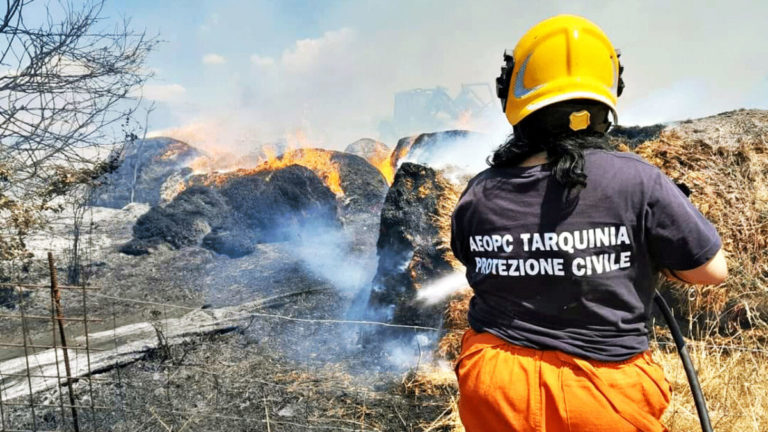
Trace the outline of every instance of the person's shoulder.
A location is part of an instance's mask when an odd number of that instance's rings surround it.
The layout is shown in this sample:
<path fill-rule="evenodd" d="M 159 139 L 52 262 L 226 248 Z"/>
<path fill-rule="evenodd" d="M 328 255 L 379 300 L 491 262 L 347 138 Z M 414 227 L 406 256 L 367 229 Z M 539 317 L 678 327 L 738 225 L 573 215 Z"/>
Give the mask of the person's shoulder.
<path fill-rule="evenodd" d="M 585 152 L 585 159 L 602 170 L 607 169 L 638 171 L 651 175 L 655 175 L 660 172 L 659 168 L 650 163 L 636 153 L 596 149 L 591 149 Z"/>
<path fill-rule="evenodd" d="M 465 202 L 472 199 L 474 195 L 472 190 L 478 187 L 482 188 L 483 183 L 491 178 L 495 177 L 496 170 L 492 167 L 490 167 L 478 173 L 467 181 L 463 191 L 460 196 L 460 202 Z"/>
<path fill-rule="evenodd" d="M 493 177 L 498 170 L 493 167 L 489 167 L 477 173 L 474 177 L 472 177 L 469 181 L 470 183 L 480 181 L 482 181 L 491 177 Z"/>
<path fill-rule="evenodd" d="M 494 167 L 489 167 L 478 173 L 467 181 L 467 189 L 477 185 L 490 179 L 496 177 L 498 170 L 493 168 Z"/>

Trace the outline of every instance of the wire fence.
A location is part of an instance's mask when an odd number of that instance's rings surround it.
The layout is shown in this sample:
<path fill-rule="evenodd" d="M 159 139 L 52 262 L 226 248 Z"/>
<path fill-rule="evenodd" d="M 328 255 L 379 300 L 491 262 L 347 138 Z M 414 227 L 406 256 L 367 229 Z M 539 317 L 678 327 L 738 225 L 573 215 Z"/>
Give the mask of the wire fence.
<path fill-rule="evenodd" d="M 262 428 L 292 427 L 296 430 L 362 430 L 343 419 L 305 419 L 304 423 L 269 415 L 270 407 L 265 397 L 262 416 L 230 415 L 219 409 L 177 409 L 168 396 L 168 404 L 141 403 L 142 396 L 163 388 L 147 389 L 145 380 L 126 376 L 122 369 L 137 360 L 197 338 L 250 326 L 254 319 L 270 319 L 303 324 L 373 326 L 438 333 L 438 328 L 358 320 L 312 319 L 260 312 L 260 308 L 292 295 L 306 294 L 316 290 L 305 290 L 263 298 L 244 305 L 205 310 L 196 307 L 104 294 L 98 287 L 62 285 L 58 283 L 54 257 L 48 254 L 50 284 L 0 283 L 0 289 L 14 292 L 12 312 L 0 314 L 3 329 L 0 341 L 0 427 L 2 431 L 105 430 L 106 425 L 132 416 L 131 424 L 136 426 L 138 419 L 145 418 L 157 430 L 183 430 L 203 418 L 216 422 L 234 422 L 248 430 L 257 425 Z M 256 385 L 297 389 L 297 383 L 282 384 L 273 380 L 239 376 L 226 390 L 230 393 L 246 393 Z M 173 363 L 168 365 L 166 388 L 182 368 L 191 368 L 201 375 L 211 377 L 218 383 L 229 376 L 198 365 Z M 126 320 L 118 312 L 120 305 L 139 309 L 150 316 L 149 321 Z M 184 426 L 179 429 L 169 425 L 163 416 L 171 416 Z M 99 315 L 93 314 L 91 304 L 99 300 Z M 377 430 L 370 426 L 364 430 Z"/>
<path fill-rule="evenodd" d="M 304 318 L 263 312 L 263 307 L 289 296 L 313 292 L 308 290 L 279 294 L 242 305 L 206 310 L 196 307 L 105 294 L 98 287 L 59 285 L 53 255 L 48 255 L 50 284 L 0 283 L 0 289 L 12 291 L 15 307 L 0 314 L 3 331 L 0 340 L 0 428 L 4 431 L 85 431 L 118 430 L 114 426 L 120 424 L 131 425 L 122 430 L 150 430 L 171 431 L 196 430 L 201 421 L 209 421 L 220 429 L 247 430 L 259 429 L 268 430 L 379 430 L 365 421 L 365 394 L 355 396 L 363 401 L 361 413 L 295 416 L 283 401 L 270 400 L 271 391 L 264 390 L 256 397 L 253 389 L 275 389 L 292 394 L 295 400 L 303 400 L 319 392 L 317 379 L 278 379 L 228 370 L 229 365 L 219 359 L 217 368 L 193 361 L 169 361 L 160 369 L 148 369 L 140 376 L 125 367 L 148 356 L 157 355 L 173 358 L 171 347 L 202 340 L 207 336 L 250 326 L 255 319 L 268 319 L 315 326 L 336 325 L 372 326 L 439 333 L 438 328 L 371 321 Z M 688 344 L 698 349 L 751 352 L 768 357 L 768 350 L 745 346 L 696 343 Z M 175 389 L 175 384 L 188 382 L 192 373 L 197 381 L 209 380 L 197 395 Z M 131 306 L 150 316 L 149 320 L 125 319 L 123 311 Z M 347 396 L 351 387 L 323 383 L 323 391 Z M 672 348 L 672 342 L 655 341 L 656 345 Z M 99 301 L 98 313 L 91 312 L 93 301 Z M 255 400 L 260 406 L 242 406 Z"/>

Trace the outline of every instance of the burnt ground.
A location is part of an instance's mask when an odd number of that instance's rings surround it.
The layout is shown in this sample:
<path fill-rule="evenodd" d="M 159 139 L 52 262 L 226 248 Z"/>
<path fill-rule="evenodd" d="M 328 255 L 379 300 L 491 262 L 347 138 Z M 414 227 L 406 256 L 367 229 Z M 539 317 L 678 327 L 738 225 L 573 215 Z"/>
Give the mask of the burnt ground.
<path fill-rule="evenodd" d="M 92 385 L 84 379 L 75 385 L 81 430 L 150 431 L 186 430 L 208 431 L 221 430 L 239 431 L 258 430 L 284 431 L 327 430 L 423 430 L 435 422 L 447 421 L 450 398 L 456 392 L 450 379 L 443 385 L 423 384 L 412 371 L 429 363 L 428 357 L 408 357 L 409 363 L 397 364 L 391 346 L 368 344 L 363 350 L 357 343 L 361 327 L 356 325 L 290 321 L 266 316 L 242 321 L 241 329 L 225 334 L 201 336 L 188 343 L 154 351 L 138 362 L 97 375 Z M 314 291 L 284 298 L 259 311 L 265 314 L 315 319 L 343 319 L 348 300 L 326 283 L 305 275 L 304 283 Z M 36 410 L 38 430 L 71 430 L 68 410 L 63 418 L 56 389 L 36 394 L 36 402 L 55 406 Z M 19 429 L 32 427 L 29 408 L 5 406 L 5 421 Z M 447 425 L 431 430 L 450 430 Z M 97 408 L 90 411 L 91 400 Z M 424 346 L 425 353 L 433 348 Z M 15 401 L 23 404 L 24 397 Z"/>
<path fill-rule="evenodd" d="M 423 430 L 447 417 L 446 402 L 454 392 L 451 386 L 423 388 L 417 377 L 406 373 L 394 374 L 349 374 L 345 362 L 326 363 L 321 367 L 315 367 L 283 358 L 268 342 L 257 343 L 235 333 L 211 338 L 203 338 L 188 345 L 176 347 L 168 358 L 157 355 L 97 377 L 116 381 L 111 385 L 94 383 L 92 392 L 84 380 L 75 385 L 79 404 L 90 406 L 91 394 L 97 409 L 81 408 L 79 417 L 81 430 L 148 431 L 186 430 L 203 431 L 248 431 L 257 430 L 288 431 L 325 430 L 412 431 Z M 50 430 L 69 430 L 70 419 L 62 421 L 61 410 L 57 407 L 38 410 L 38 428 Z M 5 418 L 14 420 L 14 427 L 29 427 L 28 412 L 18 409 Z M 58 396 L 54 391 L 37 395 L 38 402 L 58 403 Z M 449 430 L 443 426 L 431 430 Z"/>
<path fill-rule="evenodd" d="M 361 326 L 346 323 L 298 322 L 278 318 L 258 317 L 242 323 L 243 329 L 225 334 L 203 336 L 183 345 L 155 351 L 136 363 L 99 374 L 96 378 L 113 382 L 83 380 L 74 385 L 79 405 L 97 407 L 93 413 L 85 407 L 80 410 L 81 430 L 153 431 L 182 430 L 268 430 L 266 420 L 269 415 L 269 431 L 340 430 L 421 430 L 447 420 L 451 395 L 456 395 L 450 378 L 443 387 L 422 384 L 409 370 L 431 364 L 428 353 L 432 351 L 432 332 L 413 332 L 419 341 L 415 349 L 411 341 L 382 341 L 362 347 L 360 341 Z M 343 227 L 328 237 L 317 233 L 301 240 L 256 244 L 252 254 L 234 259 L 197 245 L 174 248 L 160 245 L 146 255 L 134 256 L 118 253 L 118 248 L 132 237 L 132 224 L 146 209 L 102 210 L 89 241 L 88 268 L 91 285 L 102 287 L 100 295 L 203 308 L 227 306 L 286 293 L 298 293 L 270 303 L 261 313 L 314 320 L 343 320 L 353 315 L 359 298 L 365 298 L 376 269 L 375 243 L 379 233 L 379 204 L 366 212 L 356 211 L 342 217 Z M 119 301 L 103 297 L 88 297 L 89 315 L 108 319 L 90 331 L 131 323 L 151 320 L 155 313 L 167 317 L 183 314 L 184 310 Z M 71 430 L 69 415 L 57 407 L 36 409 L 37 430 Z M 32 428 L 30 407 L 2 407 L 6 427 Z M 27 313 L 48 314 L 49 300 L 44 290 L 29 296 Z M 31 340 L 40 344 L 49 342 L 50 324 L 43 322 L 30 325 Z M 45 283 L 45 261 L 37 258 L 25 279 Z M 65 313 L 71 316 L 83 313 L 77 297 L 64 293 Z M 66 227 L 42 235 L 40 247 L 57 246 L 56 238 L 67 236 Z M 57 389 L 35 394 L 37 402 L 58 405 L 61 399 Z M 10 321 L 0 320 L 5 336 L 21 332 Z M 63 274 L 66 261 L 62 258 L 58 271 Z M 2 312 L 18 313 L 18 308 Z M 438 426 L 430 430 L 449 430 Z"/>

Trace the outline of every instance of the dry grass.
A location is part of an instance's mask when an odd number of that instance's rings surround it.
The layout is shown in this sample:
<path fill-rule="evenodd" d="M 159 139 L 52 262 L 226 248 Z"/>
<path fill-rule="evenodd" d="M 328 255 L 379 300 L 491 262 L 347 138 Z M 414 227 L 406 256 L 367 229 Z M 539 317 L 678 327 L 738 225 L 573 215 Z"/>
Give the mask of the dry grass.
<path fill-rule="evenodd" d="M 699 378 L 706 398 L 713 427 L 716 431 L 761 432 L 768 430 L 768 361 L 768 350 L 761 351 L 731 350 L 714 344 L 714 339 L 690 344 L 689 351 L 698 371 Z M 662 420 L 672 432 L 700 431 L 698 415 L 695 409 L 688 382 L 679 357 L 674 347 L 669 345 L 653 345 L 653 357 L 664 369 L 672 390 L 672 400 Z M 458 415 L 456 390 L 451 393 L 443 393 L 448 402 L 444 413 L 434 421 L 420 425 L 425 431 L 436 426 L 454 432 L 463 431 Z M 437 391 L 445 392 L 447 379 L 455 380 L 451 370 L 450 375 L 422 373 L 414 381 L 419 393 L 432 394 Z"/>
<path fill-rule="evenodd" d="M 442 431 L 447 432 L 464 432 L 459 416 L 457 403 L 458 397 L 456 378 L 453 370 L 448 364 L 441 362 L 436 364 L 426 365 L 416 370 L 410 372 L 404 377 L 400 392 L 412 398 L 417 398 L 421 396 L 440 397 L 450 401 L 437 418 L 422 422 L 417 425 L 418 430 L 424 432 Z"/>
<path fill-rule="evenodd" d="M 706 398 L 713 427 L 718 431 L 760 432 L 768 430 L 768 353 L 768 345 L 758 340 L 744 347 L 743 340 L 735 341 L 726 338 L 710 337 L 705 340 L 690 342 L 688 348 Z M 663 368 L 672 388 L 672 401 L 663 418 L 664 423 L 673 431 L 696 431 L 700 429 L 698 416 L 694 406 L 690 388 L 681 361 L 673 344 L 661 342 L 652 344 L 655 359 Z"/>

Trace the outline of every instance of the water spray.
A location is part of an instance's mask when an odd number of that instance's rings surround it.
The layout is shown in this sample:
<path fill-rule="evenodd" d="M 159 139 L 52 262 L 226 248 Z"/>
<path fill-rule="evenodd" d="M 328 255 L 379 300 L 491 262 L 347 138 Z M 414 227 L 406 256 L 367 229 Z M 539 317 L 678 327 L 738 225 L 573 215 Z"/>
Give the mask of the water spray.
<path fill-rule="evenodd" d="M 432 306 L 442 301 L 463 288 L 468 287 L 467 281 L 464 272 L 456 272 L 433 281 L 420 289 L 416 295 L 416 301 L 426 306 Z"/>

